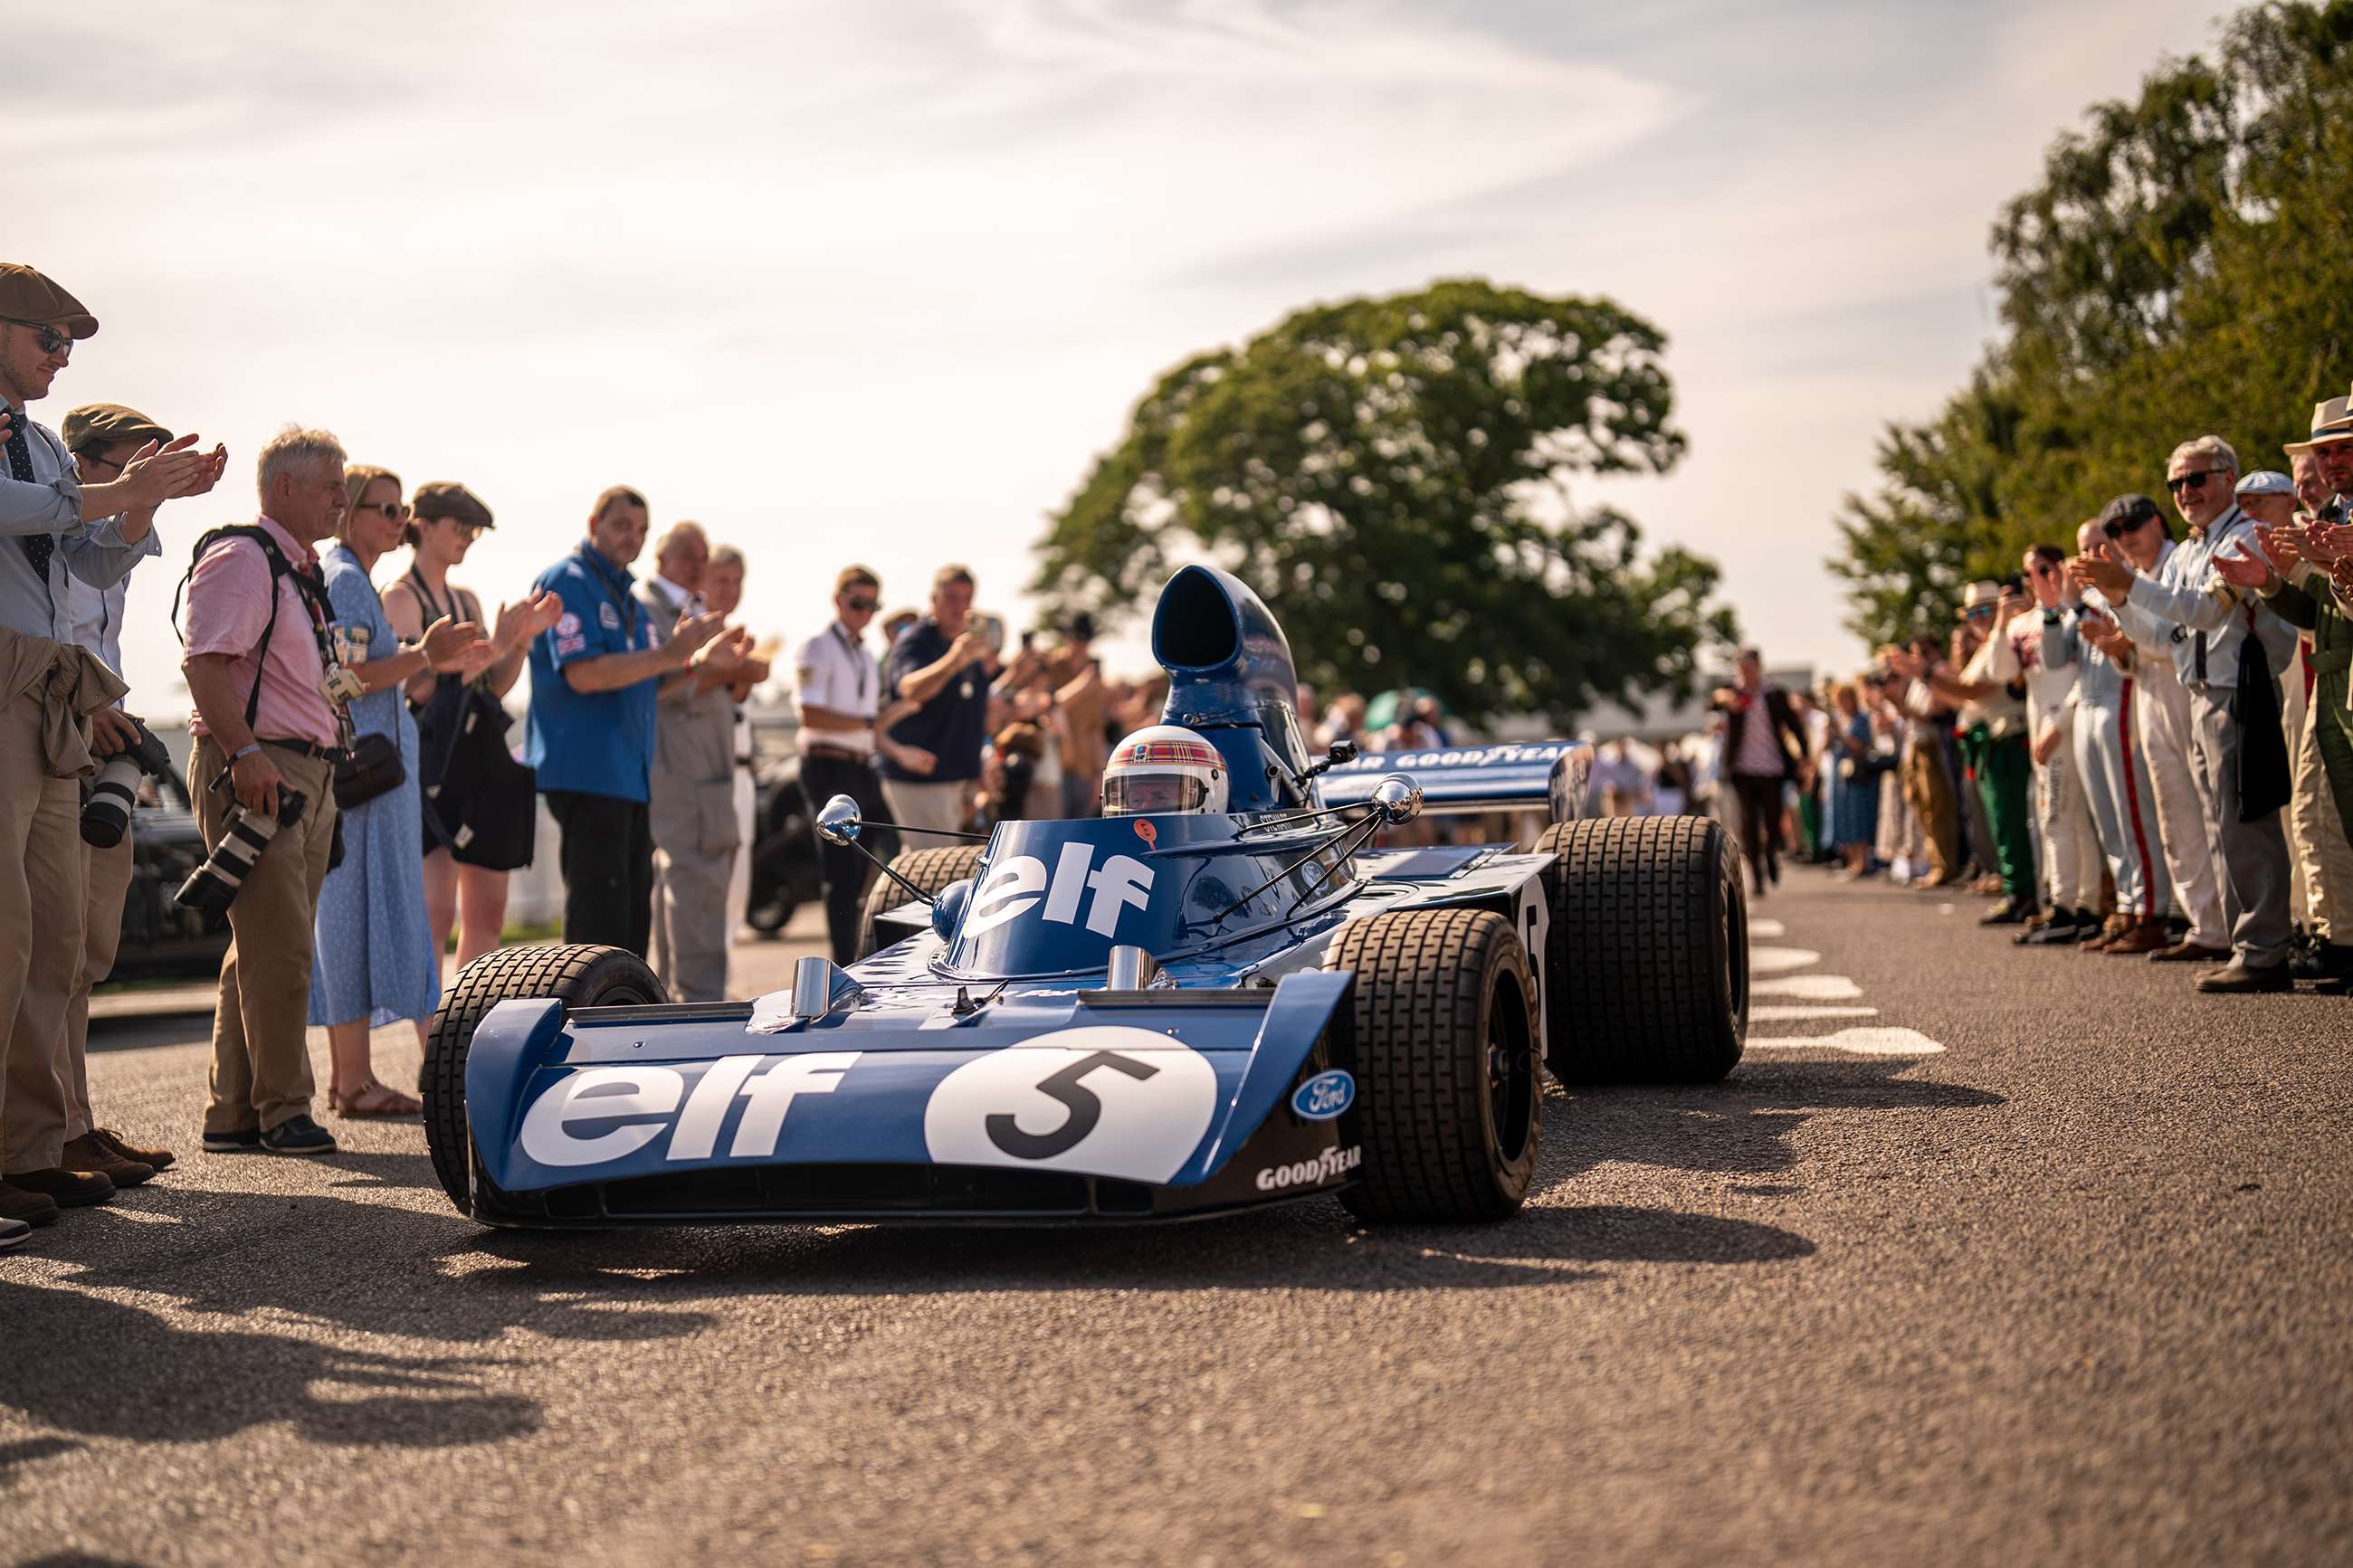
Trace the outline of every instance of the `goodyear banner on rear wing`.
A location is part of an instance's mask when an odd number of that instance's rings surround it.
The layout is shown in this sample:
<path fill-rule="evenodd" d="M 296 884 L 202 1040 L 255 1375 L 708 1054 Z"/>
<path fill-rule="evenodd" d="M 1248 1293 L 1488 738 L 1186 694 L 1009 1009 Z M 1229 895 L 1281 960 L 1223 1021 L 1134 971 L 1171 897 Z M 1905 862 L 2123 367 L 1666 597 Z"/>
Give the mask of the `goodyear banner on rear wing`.
<path fill-rule="evenodd" d="M 1522 743 L 1508 742 L 1363 754 L 1351 763 L 1334 767 L 1318 780 L 1324 804 L 1338 806 L 1366 801 L 1382 776 L 1393 773 L 1408 774 L 1422 789 L 1425 811 L 1443 813 L 1545 808 L 1556 822 L 1585 816 L 1585 795 L 1594 751 L 1589 744 L 1568 740 Z"/>

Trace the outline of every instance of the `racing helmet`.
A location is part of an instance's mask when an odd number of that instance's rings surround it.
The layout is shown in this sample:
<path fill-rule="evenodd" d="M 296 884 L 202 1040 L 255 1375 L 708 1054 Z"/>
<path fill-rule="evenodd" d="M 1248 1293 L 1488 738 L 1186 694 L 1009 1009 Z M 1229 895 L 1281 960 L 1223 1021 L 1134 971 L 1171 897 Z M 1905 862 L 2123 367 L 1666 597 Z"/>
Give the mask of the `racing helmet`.
<path fill-rule="evenodd" d="M 1214 746 L 1186 726 L 1162 724 L 1141 729 L 1122 740 L 1113 750 L 1103 778 L 1103 814 L 1106 816 L 1184 813 L 1225 813 L 1229 795 L 1226 762 Z"/>

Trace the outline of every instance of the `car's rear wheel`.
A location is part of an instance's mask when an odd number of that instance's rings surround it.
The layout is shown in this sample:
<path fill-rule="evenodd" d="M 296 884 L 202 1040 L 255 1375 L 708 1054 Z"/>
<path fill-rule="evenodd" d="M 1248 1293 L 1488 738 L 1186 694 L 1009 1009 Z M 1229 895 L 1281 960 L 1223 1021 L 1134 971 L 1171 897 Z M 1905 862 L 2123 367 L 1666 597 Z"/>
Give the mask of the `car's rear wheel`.
<path fill-rule="evenodd" d="M 1358 1181 L 1340 1197 L 1360 1217 L 1381 1222 L 1466 1222 L 1497 1219 L 1518 1209 L 1531 1184 L 1540 1133 L 1541 1081 L 1528 960 L 1509 920 L 1482 909 L 1438 909 L 1381 913 L 1344 926 L 1325 955 L 1324 968 L 1356 973 L 1341 1058 L 1358 1080 L 1356 1124 L 1363 1149 Z"/>
<path fill-rule="evenodd" d="M 975 875 L 987 846 L 980 844 L 960 844 L 947 847 L 902 852 L 889 862 L 891 868 L 927 895 L 935 896 L 955 882 Z M 892 877 L 878 875 L 865 896 L 858 956 L 864 958 L 902 939 L 878 929 L 878 916 L 908 901 L 912 895 Z"/>
<path fill-rule="evenodd" d="M 1556 824 L 1538 839 L 1537 851 L 1556 857 L 1546 876 L 1551 898 L 1546 972 L 1548 1010 L 1546 1054 L 1553 1072 L 1565 1082 L 1705 1082 L 1723 1079 L 1742 1058 L 1749 1005 L 1747 910 L 1736 847 L 1723 826 L 1710 817 L 1680 816 L 1596 819 Z"/>
<path fill-rule="evenodd" d="M 666 1000 L 660 983 L 642 959 L 624 949 L 586 944 L 540 944 L 501 949 L 473 961 L 458 974 L 431 1020 L 419 1078 L 425 1131 L 437 1178 L 460 1212 L 473 1214 L 473 1149 L 465 1102 L 465 1069 L 474 1030 L 491 1007 L 505 1000 L 554 999 L 569 1008 L 659 1004 Z"/>

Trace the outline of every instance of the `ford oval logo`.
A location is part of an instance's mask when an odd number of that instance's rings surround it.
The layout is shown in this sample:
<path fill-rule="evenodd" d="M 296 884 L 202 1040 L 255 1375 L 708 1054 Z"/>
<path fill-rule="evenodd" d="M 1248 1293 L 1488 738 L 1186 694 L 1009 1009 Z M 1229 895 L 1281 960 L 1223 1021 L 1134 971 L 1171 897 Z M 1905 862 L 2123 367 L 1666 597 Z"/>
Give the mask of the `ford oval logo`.
<path fill-rule="evenodd" d="M 1352 1105 L 1355 1094 L 1354 1079 L 1346 1070 L 1334 1069 L 1317 1074 L 1300 1086 L 1292 1098 L 1293 1108 L 1301 1117 L 1312 1121 L 1328 1121 L 1337 1118 Z"/>

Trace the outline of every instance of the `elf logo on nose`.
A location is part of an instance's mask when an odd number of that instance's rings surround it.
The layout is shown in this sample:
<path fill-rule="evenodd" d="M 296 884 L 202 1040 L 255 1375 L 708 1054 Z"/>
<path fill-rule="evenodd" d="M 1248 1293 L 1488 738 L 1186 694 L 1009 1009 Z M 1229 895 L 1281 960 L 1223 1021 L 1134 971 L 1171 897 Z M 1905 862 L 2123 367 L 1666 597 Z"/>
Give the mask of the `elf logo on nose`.
<path fill-rule="evenodd" d="M 1081 904 L 1085 904 L 1084 928 L 1101 936 L 1113 938 L 1124 907 L 1147 908 L 1155 873 L 1152 868 L 1128 855 L 1112 855 L 1098 868 L 1093 867 L 1094 846 L 1075 842 L 1063 845 L 1050 879 L 1046 864 L 1035 856 L 1015 856 L 991 869 L 971 897 L 962 929 L 964 938 L 976 937 L 1043 904 L 1042 919 L 1065 925 L 1081 924 Z"/>

